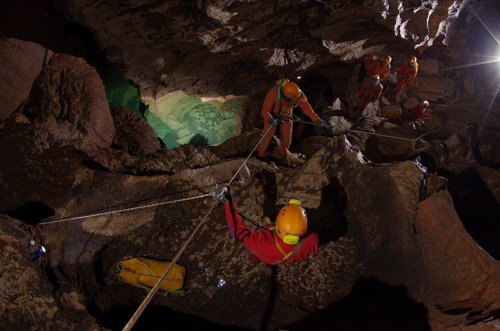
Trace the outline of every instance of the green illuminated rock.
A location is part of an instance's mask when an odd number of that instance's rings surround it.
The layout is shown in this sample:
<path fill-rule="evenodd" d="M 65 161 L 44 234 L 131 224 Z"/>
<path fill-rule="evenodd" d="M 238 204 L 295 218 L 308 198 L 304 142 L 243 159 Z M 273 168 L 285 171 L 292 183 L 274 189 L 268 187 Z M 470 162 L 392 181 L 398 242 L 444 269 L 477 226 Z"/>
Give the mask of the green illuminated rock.
<path fill-rule="evenodd" d="M 182 144 L 192 144 L 196 146 L 217 145 L 222 143 L 226 140 L 241 133 L 241 118 L 243 113 L 246 109 L 248 99 L 244 97 L 232 97 L 225 99 L 212 99 L 204 101 L 202 99 L 190 96 L 181 91 L 177 91 L 168 94 L 154 104 L 150 104 L 148 109 L 145 113 L 146 118 L 157 134 L 163 141 L 168 148 L 172 148 Z"/>
<path fill-rule="evenodd" d="M 138 114 L 142 116 L 141 109 L 144 109 L 145 107 L 141 100 L 138 88 L 131 82 L 125 79 L 120 70 L 112 63 L 109 62 L 102 77 L 105 88 L 106 94 L 110 108 L 119 107 L 126 107 Z"/>

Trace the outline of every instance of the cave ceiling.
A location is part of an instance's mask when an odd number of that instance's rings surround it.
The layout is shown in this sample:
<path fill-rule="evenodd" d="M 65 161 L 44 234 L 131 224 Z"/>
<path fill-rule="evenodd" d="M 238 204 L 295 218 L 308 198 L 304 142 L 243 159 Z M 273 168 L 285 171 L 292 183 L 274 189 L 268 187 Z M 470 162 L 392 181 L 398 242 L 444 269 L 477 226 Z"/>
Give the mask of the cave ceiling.
<path fill-rule="evenodd" d="M 66 0 L 37 1 L 21 0 L 7 2 L 0 13 L 0 244 L 5 254 L 0 254 L 0 330 L 120 330 L 146 296 L 144 289 L 125 284 L 117 276 L 117 262 L 133 256 L 169 261 L 185 248 L 178 262 L 187 269 L 183 290 L 154 298 L 137 324 L 137 329 L 151 330 L 156 325 L 176 325 L 178 329 L 251 330 L 376 330 L 491 331 L 500 329 L 500 169 L 500 61 L 500 0 L 294 0 L 272 1 L 172 0 Z M 300 198 L 307 212 L 310 229 L 319 233 L 319 251 L 311 258 L 294 264 L 271 267 L 248 260 L 248 251 L 228 235 L 223 206 L 212 198 L 217 185 L 230 182 L 244 222 L 253 229 L 266 228 L 264 215 L 273 219 L 290 198 Z M 279 138 L 272 139 L 266 159 L 252 157 L 262 138 L 260 110 L 265 93 L 280 78 L 296 80 L 328 129 L 297 117 L 290 148 L 297 163 L 294 167 L 282 163 Z M 421 65 L 416 80 L 399 95 L 386 94 L 379 101 L 371 102 L 361 114 L 352 115 L 364 55 L 392 56 L 394 68 L 414 54 Z M 419 122 L 391 116 L 412 109 L 425 99 L 430 103 L 428 116 Z M 46 249 L 34 258 L 30 240 Z M 390 93 L 395 88 L 395 73 L 384 83 Z"/>

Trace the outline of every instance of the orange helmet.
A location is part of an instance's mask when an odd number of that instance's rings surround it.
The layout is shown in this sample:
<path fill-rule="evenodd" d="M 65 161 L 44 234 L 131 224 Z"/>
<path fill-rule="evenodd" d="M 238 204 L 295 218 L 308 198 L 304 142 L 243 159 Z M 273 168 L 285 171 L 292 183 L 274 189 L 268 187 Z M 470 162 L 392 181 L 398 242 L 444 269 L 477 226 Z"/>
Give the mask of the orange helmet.
<path fill-rule="evenodd" d="M 409 59 L 410 62 L 415 63 L 417 62 L 417 58 L 415 56 L 411 56 Z"/>
<path fill-rule="evenodd" d="M 390 64 L 392 61 L 392 57 L 388 55 L 387 54 L 384 58 L 384 63 L 386 64 Z"/>
<path fill-rule="evenodd" d="M 288 244 L 295 244 L 299 241 L 300 237 L 306 232 L 307 228 L 307 216 L 305 210 L 301 205 L 300 200 L 296 199 L 291 199 L 286 206 L 282 207 L 278 214 L 276 221 L 276 232 L 283 241 Z"/>
<path fill-rule="evenodd" d="M 287 82 L 281 87 L 282 95 L 283 95 L 287 98 L 292 100 L 296 100 L 300 99 L 303 95 L 302 91 L 298 85 L 292 82 Z"/>

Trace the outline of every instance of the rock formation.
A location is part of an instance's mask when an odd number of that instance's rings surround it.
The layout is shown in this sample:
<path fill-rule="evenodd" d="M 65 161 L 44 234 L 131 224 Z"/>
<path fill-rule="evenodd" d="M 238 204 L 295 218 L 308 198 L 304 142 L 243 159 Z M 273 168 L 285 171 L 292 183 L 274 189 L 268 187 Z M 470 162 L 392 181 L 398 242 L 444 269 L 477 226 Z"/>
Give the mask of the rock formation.
<path fill-rule="evenodd" d="M 173 1 L 99 2 L 89 0 L 53 1 L 49 7 L 39 4 L 22 12 L 13 2 L 6 7 L 21 20 L 17 29 L 9 25 L 0 36 L 0 244 L 2 248 L 0 280 L 0 328 L 7 330 L 121 330 L 147 294 L 144 290 L 119 281 L 116 265 L 130 255 L 171 261 L 201 221 L 206 221 L 178 261 L 188 270 L 183 290 L 169 295 L 156 295 L 136 324 L 136 329 L 152 329 L 154 324 L 179 325 L 178 329 L 291 330 L 375 330 L 492 331 L 500 328 L 500 283 L 498 139 L 499 125 L 498 78 L 492 64 L 477 65 L 476 53 L 494 49 L 487 27 L 497 27 L 499 9 L 494 0 L 406 1 Z M 264 227 L 263 216 L 274 220 L 280 207 L 291 198 L 300 198 L 307 211 L 310 231 L 319 232 L 320 248 L 314 256 L 297 264 L 272 266 L 250 262 L 247 250 L 228 235 L 223 206 L 211 196 L 218 184 L 230 182 L 245 224 L 256 231 Z M 330 129 L 309 125 L 297 111 L 292 148 L 301 165 L 290 169 L 279 162 L 279 138 L 272 141 L 268 163 L 257 159 L 251 154 L 261 138 L 259 111 L 265 92 L 283 75 L 297 80 L 320 117 L 331 125 Z M 361 119 L 352 116 L 362 55 L 392 54 L 395 68 L 410 54 L 418 55 L 421 66 L 416 80 L 394 99 L 389 93 L 367 106 Z M 104 82 L 106 60 L 112 60 L 138 89 L 147 109 L 144 116 L 137 108 L 109 107 Z M 169 94 L 207 103 L 188 119 L 214 139 L 198 144 L 182 123 L 185 108 L 163 108 Z M 410 109 L 422 99 L 430 100 L 430 116 L 420 121 L 387 118 L 389 111 Z M 173 120 L 178 132 L 160 134 L 152 121 Z M 30 258 L 30 239 L 47 249 L 39 258 Z M 395 81 L 393 73 L 384 84 L 390 93 Z M 159 139 L 167 139 L 175 148 L 162 145 Z M 3 14 L 0 26 L 13 20 Z M 22 18 L 37 22 L 33 28 Z"/>

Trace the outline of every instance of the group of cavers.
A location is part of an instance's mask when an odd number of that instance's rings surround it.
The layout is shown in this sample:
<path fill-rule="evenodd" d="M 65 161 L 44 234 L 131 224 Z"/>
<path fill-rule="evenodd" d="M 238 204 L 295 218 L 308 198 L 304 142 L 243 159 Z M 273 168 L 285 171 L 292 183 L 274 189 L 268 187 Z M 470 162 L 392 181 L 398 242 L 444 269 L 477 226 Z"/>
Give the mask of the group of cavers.
<path fill-rule="evenodd" d="M 387 81 L 388 77 L 391 72 L 391 65 L 392 59 L 390 55 L 380 58 L 375 55 L 370 55 L 363 58 L 363 64 L 361 67 L 358 81 L 360 84 L 357 95 L 358 99 L 354 110 L 359 116 L 370 102 L 378 101 L 383 94 L 384 88 L 383 82 Z M 404 87 L 412 83 L 415 79 L 419 69 L 419 65 L 415 56 L 410 56 L 407 60 L 402 62 L 397 72 L 396 79 L 396 86 L 394 91 L 394 95 L 400 94 Z M 415 120 L 419 119 L 426 115 L 427 108 L 429 104 L 427 100 L 423 100 L 410 110 L 404 111 L 401 115 L 404 119 Z"/>
<path fill-rule="evenodd" d="M 215 195 L 219 200 L 224 202 L 226 219 L 230 234 L 235 239 L 240 241 L 250 252 L 250 260 L 271 265 L 299 262 L 315 254 L 319 245 L 318 236 L 316 232 L 307 231 L 308 227 L 307 214 L 300 200 L 292 199 L 279 210 L 274 226 L 263 230 L 257 231 L 247 228 L 241 218 L 229 184 L 222 184 L 216 190 Z M 329 124 L 320 118 L 314 111 L 303 92 L 297 84 L 285 79 L 277 82 L 266 94 L 261 110 L 261 114 L 264 120 L 263 135 L 256 158 L 268 161 L 267 150 L 278 125 L 280 126 L 280 154 L 284 162 L 290 162 L 290 153 L 289 149 L 292 138 L 293 121 L 291 120 L 293 109 L 298 106 L 311 121 L 322 127 L 329 128 Z M 386 56 L 381 59 L 374 55 L 363 57 L 364 62 L 361 71 L 362 81 L 358 91 L 358 100 L 355 105 L 355 110 L 359 115 L 369 103 L 378 100 L 381 96 L 384 88 L 382 84 L 387 78 L 391 70 L 391 56 Z M 413 82 L 418 72 L 418 65 L 416 57 L 412 56 L 398 68 L 395 92 L 399 93 L 405 86 Z M 421 101 L 418 106 L 404 114 L 402 118 L 415 119 L 424 116 L 428 105 L 428 101 Z"/>

